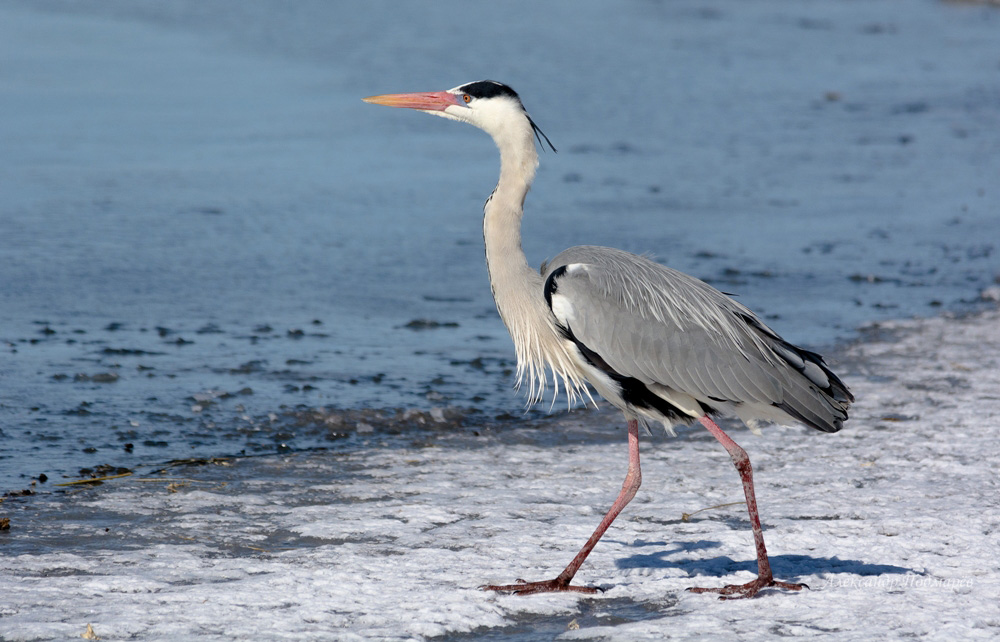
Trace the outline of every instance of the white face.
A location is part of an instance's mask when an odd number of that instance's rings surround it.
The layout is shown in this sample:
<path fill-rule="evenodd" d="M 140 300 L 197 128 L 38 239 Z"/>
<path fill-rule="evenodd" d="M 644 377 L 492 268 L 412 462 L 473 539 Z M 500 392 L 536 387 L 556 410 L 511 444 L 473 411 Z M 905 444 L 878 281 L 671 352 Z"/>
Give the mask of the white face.
<path fill-rule="evenodd" d="M 454 97 L 455 103 L 447 106 L 444 110 L 428 112 L 471 124 L 491 133 L 503 128 L 505 124 L 513 120 L 523 120 L 526 115 L 519 100 L 505 94 L 498 94 L 487 98 L 477 97 L 462 90 L 470 84 L 467 83 L 446 91 Z"/>
<path fill-rule="evenodd" d="M 497 141 L 523 141 L 525 136 L 530 139 L 538 130 L 528 116 L 516 94 L 508 86 L 492 81 L 479 81 L 467 83 L 446 91 L 384 95 L 365 98 L 366 102 L 396 107 L 410 108 L 476 126 L 490 134 Z"/>

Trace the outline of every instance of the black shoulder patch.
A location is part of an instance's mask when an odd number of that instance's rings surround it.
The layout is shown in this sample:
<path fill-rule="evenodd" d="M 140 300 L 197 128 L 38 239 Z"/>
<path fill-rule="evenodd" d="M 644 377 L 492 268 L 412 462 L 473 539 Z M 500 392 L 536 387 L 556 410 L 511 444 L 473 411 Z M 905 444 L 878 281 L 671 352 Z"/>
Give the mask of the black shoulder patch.
<path fill-rule="evenodd" d="M 459 88 L 462 92 L 468 94 L 474 98 L 491 98 L 499 96 L 506 96 L 514 99 L 520 102 L 518 94 L 511 88 L 505 84 L 490 80 L 483 80 L 465 84 Z"/>
<path fill-rule="evenodd" d="M 546 279 L 544 287 L 544 294 L 548 307 L 552 310 L 552 295 L 558 291 L 558 285 L 555 281 L 566 273 L 566 266 L 564 265 L 555 269 Z"/>

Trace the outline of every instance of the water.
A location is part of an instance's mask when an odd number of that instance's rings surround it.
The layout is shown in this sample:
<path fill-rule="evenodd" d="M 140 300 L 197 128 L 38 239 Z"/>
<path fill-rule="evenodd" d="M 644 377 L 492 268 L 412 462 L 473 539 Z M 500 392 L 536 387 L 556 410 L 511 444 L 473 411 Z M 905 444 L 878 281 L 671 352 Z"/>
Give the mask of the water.
<path fill-rule="evenodd" d="M 453 410 L 472 419 L 520 409 L 510 393 L 512 349 L 490 301 L 482 257 L 479 209 L 495 178 L 496 157 L 488 138 L 465 127 L 363 105 L 361 95 L 446 87 L 484 75 L 514 85 L 561 153 L 545 155 L 525 224 L 526 252 L 535 264 L 574 243 L 598 243 L 647 253 L 736 294 L 792 341 L 819 348 L 846 339 L 865 321 L 966 308 L 998 274 L 997 93 L 987 41 L 996 29 L 994 12 L 942 7 L 914 14 L 881 3 L 858 15 L 843 5 L 791 11 L 780 4 L 755 7 L 639 4 L 616 10 L 590 4 L 574 12 L 517 5 L 474 8 L 454 2 L 415 9 L 401 22 L 395 5 L 372 3 L 350 8 L 311 2 L 291 10 L 273 2 L 162 5 L 47 3 L 3 5 L 2 213 L 0 319 L 4 351 L 1 486 L 13 488 L 40 474 L 73 474 L 81 467 L 325 445 L 329 435 L 290 429 L 282 418 L 290 408 Z M 764 40 L 736 37 L 761 28 L 774 36 Z"/>

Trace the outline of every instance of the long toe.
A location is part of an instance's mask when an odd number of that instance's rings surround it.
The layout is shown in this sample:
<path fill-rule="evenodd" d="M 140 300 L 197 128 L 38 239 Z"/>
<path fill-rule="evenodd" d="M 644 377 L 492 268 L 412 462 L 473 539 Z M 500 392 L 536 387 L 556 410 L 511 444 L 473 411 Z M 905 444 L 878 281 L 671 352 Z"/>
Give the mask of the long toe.
<path fill-rule="evenodd" d="M 691 587 L 686 590 L 697 593 L 720 593 L 720 599 L 741 599 L 754 597 L 761 589 L 772 587 L 795 591 L 799 591 L 803 588 L 809 589 L 808 585 L 801 583 L 793 583 L 775 580 L 773 578 L 765 579 L 759 577 L 743 585 L 729 585 L 719 588 L 713 588 Z"/>
<path fill-rule="evenodd" d="M 537 593 L 552 592 L 573 592 L 589 594 L 599 593 L 600 589 L 591 587 L 570 585 L 568 582 L 562 582 L 555 579 L 546 581 L 530 582 L 519 580 L 515 584 L 505 585 L 487 585 L 479 587 L 483 590 L 501 592 L 516 595 L 528 595 Z"/>

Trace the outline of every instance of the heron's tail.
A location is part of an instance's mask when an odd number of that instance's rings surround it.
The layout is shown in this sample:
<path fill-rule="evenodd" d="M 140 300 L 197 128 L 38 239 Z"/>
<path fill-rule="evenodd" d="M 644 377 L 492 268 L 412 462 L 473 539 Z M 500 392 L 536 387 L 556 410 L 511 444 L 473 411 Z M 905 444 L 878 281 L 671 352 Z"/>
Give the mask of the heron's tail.
<path fill-rule="evenodd" d="M 826 364 L 821 355 L 795 346 L 779 338 L 774 347 L 778 355 L 798 372 L 801 376 L 788 378 L 785 398 L 778 407 L 805 424 L 825 432 L 838 432 L 843 426 L 843 422 L 848 419 L 848 408 L 855 398 L 843 382 Z"/>

